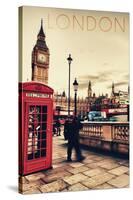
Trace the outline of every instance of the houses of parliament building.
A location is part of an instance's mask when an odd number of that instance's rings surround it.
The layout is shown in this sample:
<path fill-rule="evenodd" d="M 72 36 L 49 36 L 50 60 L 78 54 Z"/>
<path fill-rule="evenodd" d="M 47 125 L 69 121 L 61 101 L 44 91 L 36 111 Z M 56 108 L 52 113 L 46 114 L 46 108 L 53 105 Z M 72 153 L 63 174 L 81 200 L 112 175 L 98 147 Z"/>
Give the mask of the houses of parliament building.
<path fill-rule="evenodd" d="M 89 81 L 88 86 L 88 90 L 87 94 L 88 93 L 87 97 L 83 98 L 82 96 L 82 98 L 78 97 L 77 100 L 77 115 L 84 116 L 88 115 L 87 114 L 90 110 L 91 105 L 95 102 L 97 97 L 96 97 L 95 93 L 92 93 L 91 82 L 92 81 Z M 67 115 L 68 103 L 68 99 L 64 90 L 63 92 L 59 94 L 58 92 L 54 94 L 54 107 L 57 112 L 57 115 L 59 111 L 60 115 Z M 71 97 L 70 100 L 70 111 L 71 115 L 73 115 L 74 109 L 74 98 Z"/>

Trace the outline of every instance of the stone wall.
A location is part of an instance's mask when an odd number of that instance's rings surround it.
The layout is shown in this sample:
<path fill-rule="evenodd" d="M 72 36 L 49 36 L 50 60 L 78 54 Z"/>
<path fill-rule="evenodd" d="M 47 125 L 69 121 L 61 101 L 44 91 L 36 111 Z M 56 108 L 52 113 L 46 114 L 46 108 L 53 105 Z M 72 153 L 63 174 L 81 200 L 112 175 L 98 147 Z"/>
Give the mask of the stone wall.
<path fill-rule="evenodd" d="M 80 132 L 80 143 L 89 147 L 91 147 L 93 148 L 107 151 L 121 154 L 125 154 L 128 155 L 129 153 L 129 123 L 127 122 L 124 123 L 120 122 L 88 122 L 84 123 L 83 121 L 83 128 Z"/>

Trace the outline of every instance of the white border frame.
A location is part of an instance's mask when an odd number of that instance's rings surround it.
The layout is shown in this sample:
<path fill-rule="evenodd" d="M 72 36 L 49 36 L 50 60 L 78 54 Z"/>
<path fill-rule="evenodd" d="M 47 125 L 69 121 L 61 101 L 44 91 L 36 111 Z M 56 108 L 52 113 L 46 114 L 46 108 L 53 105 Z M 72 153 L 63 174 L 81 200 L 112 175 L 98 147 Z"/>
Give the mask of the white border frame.
<path fill-rule="evenodd" d="M 133 155 L 132 151 L 133 147 L 133 142 L 131 142 L 130 147 L 131 150 L 130 155 L 131 159 L 130 163 L 131 165 L 130 169 L 131 173 L 130 177 L 131 179 L 131 188 L 124 189 L 102 190 L 93 190 L 85 192 L 80 192 L 52 193 L 46 194 L 28 195 L 24 196 L 17 193 L 17 176 L 18 160 L 17 161 L 18 124 L 17 126 L 18 121 L 17 98 L 18 94 L 17 90 L 18 74 L 18 21 L 17 13 L 18 15 L 18 6 L 25 5 L 39 6 L 48 7 L 69 8 L 82 9 L 94 10 L 111 11 L 130 12 L 131 30 L 130 37 L 133 33 L 133 27 L 132 20 L 133 16 L 132 9 L 132 0 L 121 1 L 119 0 L 99 0 L 84 0 L 80 1 L 64 0 L 59 1 L 55 0 L 44 0 L 46 1 L 38 0 L 20 0 L 10 1 L 4 0 L 6 1 L 1 2 L 0 11 L 1 28 L 0 35 L 1 33 L 0 49 L 1 61 L 0 74 L 1 72 L 0 81 L 0 95 L 0 108 L 0 124 L 1 130 L 0 128 L 1 135 L 0 139 L 1 143 L 0 147 L 1 149 L 1 159 L 0 170 L 1 174 L 0 179 L 1 184 L 0 188 L 1 190 L 0 195 L 1 199 L 11 199 L 9 200 L 22 199 L 49 199 L 54 200 L 58 198 L 58 200 L 62 199 L 65 200 L 77 198 L 78 199 L 103 199 L 109 200 L 113 198 L 116 199 L 122 199 L 120 200 L 130 199 L 133 194 L 132 161 Z M 131 114 L 133 108 L 132 101 L 133 95 L 132 90 L 132 86 L 133 80 L 132 76 L 133 72 L 132 65 L 132 56 L 130 56 L 130 77 L 131 105 Z M 133 118 L 132 113 L 131 116 L 131 121 L 130 142 L 133 141 L 132 131 L 133 132 L 132 126 Z M 130 44 L 133 44 L 132 37 L 130 39 Z M 132 45 L 131 48 L 130 55 L 132 55 Z"/>

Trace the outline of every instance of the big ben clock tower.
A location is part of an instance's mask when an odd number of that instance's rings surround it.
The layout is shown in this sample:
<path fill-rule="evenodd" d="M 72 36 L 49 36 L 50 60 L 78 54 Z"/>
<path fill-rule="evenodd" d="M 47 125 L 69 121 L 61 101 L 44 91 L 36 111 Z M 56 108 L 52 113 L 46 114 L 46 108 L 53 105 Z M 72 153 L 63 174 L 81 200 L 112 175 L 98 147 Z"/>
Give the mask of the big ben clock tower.
<path fill-rule="evenodd" d="M 41 83 L 48 84 L 48 77 L 49 61 L 49 50 L 46 44 L 44 31 L 43 28 L 43 20 L 41 20 L 41 25 L 40 30 L 37 36 L 37 41 L 33 49 L 32 54 L 32 81 L 43 82 Z"/>

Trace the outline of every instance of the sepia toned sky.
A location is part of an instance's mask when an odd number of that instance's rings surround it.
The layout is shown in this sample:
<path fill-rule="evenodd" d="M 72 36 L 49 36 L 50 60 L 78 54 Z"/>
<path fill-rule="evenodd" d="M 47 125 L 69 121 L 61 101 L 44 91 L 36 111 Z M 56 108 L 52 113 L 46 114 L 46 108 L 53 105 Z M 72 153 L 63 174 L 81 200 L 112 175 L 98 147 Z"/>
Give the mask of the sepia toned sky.
<path fill-rule="evenodd" d="M 114 82 L 116 91 L 121 90 L 127 91 L 129 78 L 129 17 L 128 13 L 105 12 L 101 12 L 82 10 L 74 10 L 50 8 L 32 7 L 23 7 L 23 33 L 22 66 L 23 68 L 22 81 L 31 80 L 31 56 L 32 50 L 36 42 L 41 22 L 41 17 L 43 20 L 43 25 L 46 38 L 46 42 L 50 52 L 49 79 L 49 86 L 53 88 L 55 91 L 61 92 L 64 90 L 68 93 L 67 89 L 68 87 L 68 63 L 67 58 L 70 53 L 73 59 L 71 66 L 71 95 L 73 95 L 73 89 L 72 84 L 76 76 L 79 84 L 79 88 L 78 92 L 79 96 L 83 97 L 87 96 L 87 90 L 89 79 L 92 83 L 92 91 L 96 93 L 96 95 L 108 93 L 110 96 L 112 82 Z"/>

